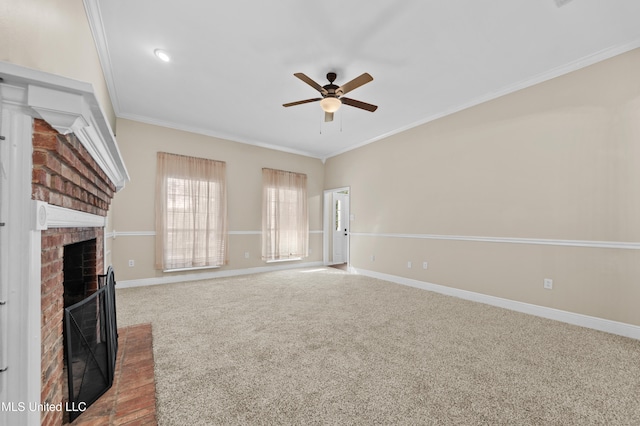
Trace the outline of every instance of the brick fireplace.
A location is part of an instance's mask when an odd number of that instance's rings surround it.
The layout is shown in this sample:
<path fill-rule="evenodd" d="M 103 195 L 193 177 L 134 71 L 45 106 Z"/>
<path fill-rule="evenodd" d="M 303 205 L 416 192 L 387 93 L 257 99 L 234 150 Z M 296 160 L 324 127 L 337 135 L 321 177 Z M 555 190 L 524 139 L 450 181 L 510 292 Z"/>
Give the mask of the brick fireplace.
<path fill-rule="evenodd" d="M 104 229 L 99 227 L 66 227 L 62 228 L 49 228 L 41 233 L 41 255 L 42 367 L 42 381 L 41 400 L 53 404 L 62 403 L 67 379 L 63 373 L 63 308 L 78 301 L 79 293 L 89 294 L 97 289 L 97 273 L 104 271 Z M 61 135 L 43 120 L 34 119 L 32 198 L 49 204 L 106 217 L 109 204 L 115 192 L 115 187 L 74 135 Z M 42 425 L 62 425 L 62 412 L 48 411 L 43 413 Z M 76 272 L 71 265 L 67 265 L 67 272 L 63 274 L 65 263 L 76 264 Z M 65 291 L 72 300 L 64 301 Z"/>
<path fill-rule="evenodd" d="M 104 274 L 107 266 L 106 241 L 107 214 L 112 199 L 129 179 L 112 131 L 89 84 L 14 65 L 0 61 L 0 158 L 2 165 L 0 176 L 0 241 L 2 245 L 0 260 L 0 404 L 0 424 L 23 425 L 61 425 L 64 421 L 65 392 L 63 320 L 65 306 L 97 290 L 97 275 Z"/>

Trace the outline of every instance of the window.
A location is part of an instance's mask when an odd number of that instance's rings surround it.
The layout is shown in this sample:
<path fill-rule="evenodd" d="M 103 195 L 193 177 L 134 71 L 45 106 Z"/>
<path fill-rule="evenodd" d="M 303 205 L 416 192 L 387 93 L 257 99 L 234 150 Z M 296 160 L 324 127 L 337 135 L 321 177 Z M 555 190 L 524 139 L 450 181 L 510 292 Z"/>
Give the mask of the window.
<path fill-rule="evenodd" d="M 218 161 L 158 152 L 157 157 L 156 202 L 156 268 L 166 270 L 216 267 L 227 263 L 227 245 L 226 168 L 226 163 Z"/>
<path fill-rule="evenodd" d="M 307 199 L 307 176 L 303 174 L 264 168 L 263 173 L 263 203 L 262 226 L 262 259 L 268 261 L 299 259 L 308 256 L 308 245 L 309 233 Z"/>

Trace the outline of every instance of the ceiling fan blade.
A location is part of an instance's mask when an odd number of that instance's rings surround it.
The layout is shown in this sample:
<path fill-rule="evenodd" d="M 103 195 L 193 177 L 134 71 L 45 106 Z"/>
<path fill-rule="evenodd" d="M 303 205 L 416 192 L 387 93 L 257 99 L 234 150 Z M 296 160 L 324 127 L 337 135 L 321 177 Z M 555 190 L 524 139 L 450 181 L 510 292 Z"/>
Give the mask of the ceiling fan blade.
<path fill-rule="evenodd" d="M 343 85 L 337 89 L 336 88 L 336 93 L 340 92 L 342 96 L 343 95 L 369 82 L 373 80 L 373 77 L 367 73 L 363 73 L 363 74 L 348 82 Z"/>
<path fill-rule="evenodd" d="M 330 112 L 325 112 L 325 117 L 324 121 L 326 122 L 330 122 L 334 120 L 333 119 L 334 113 Z"/>
<path fill-rule="evenodd" d="M 327 90 L 325 89 L 309 77 L 307 76 L 303 73 L 294 73 L 294 77 L 295 76 L 312 87 L 319 92 L 323 94 L 327 94 Z"/>
<path fill-rule="evenodd" d="M 370 104 L 360 101 L 348 98 L 341 97 L 340 99 L 342 103 L 347 105 L 373 112 L 378 108 L 378 106 Z"/>
<path fill-rule="evenodd" d="M 324 98 L 311 98 L 313 99 L 308 99 L 294 102 L 283 104 L 284 107 L 288 107 L 302 104 L 319 101 L 323 99 Z"/>

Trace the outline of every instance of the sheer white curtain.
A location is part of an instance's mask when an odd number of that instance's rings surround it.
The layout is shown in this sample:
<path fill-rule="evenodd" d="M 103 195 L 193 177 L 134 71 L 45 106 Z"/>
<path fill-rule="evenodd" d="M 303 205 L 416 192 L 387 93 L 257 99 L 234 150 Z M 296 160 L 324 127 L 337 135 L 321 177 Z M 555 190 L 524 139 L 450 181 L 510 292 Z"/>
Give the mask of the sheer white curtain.
<path fill-rule="evenodd" d="M 268 261 L 302 258 L 308 256 L 309 225 L 307 201 L 307 176 L 304 174 L 264 168 L 263 173 L 263 202 L 262 225 L 262 259 Z"/>
<path fill-rule="evenodd" d="M 159 152 L 157 156 L 156 201 L 156 268 L 164 270 L 221 266 L 228 262 L 226 171 L 226 163 L 218 161 Z"/>

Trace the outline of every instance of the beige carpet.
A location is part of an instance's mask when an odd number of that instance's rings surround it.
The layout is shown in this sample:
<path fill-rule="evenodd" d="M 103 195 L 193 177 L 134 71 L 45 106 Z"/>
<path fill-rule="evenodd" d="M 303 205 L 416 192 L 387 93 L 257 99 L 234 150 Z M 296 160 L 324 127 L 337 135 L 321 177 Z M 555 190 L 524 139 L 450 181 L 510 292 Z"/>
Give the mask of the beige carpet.
<path fill-rule="evenodd" d="M 640 425 L 640 341 L 629 339 L 424 291 L 328 268 L 282 271 L 242 277 L 117 290 L 118 326 L 152 322 L 156 368 L 158 420 L 160 425 L 295 424 L 372 425 L 376 424 L 553 425 Z"/>

